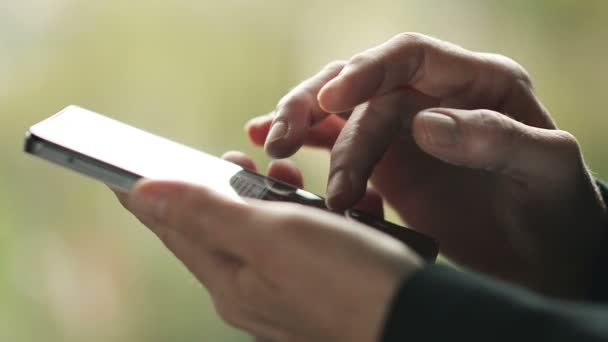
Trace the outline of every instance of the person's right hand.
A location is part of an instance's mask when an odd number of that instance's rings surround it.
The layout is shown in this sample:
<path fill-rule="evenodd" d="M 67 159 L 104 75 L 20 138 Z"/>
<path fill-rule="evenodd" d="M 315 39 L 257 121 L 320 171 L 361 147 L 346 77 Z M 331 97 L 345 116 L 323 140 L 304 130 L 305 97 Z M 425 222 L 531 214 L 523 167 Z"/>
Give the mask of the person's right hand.
<path fill-rule="evenodd" d="M 413 228 L 438 238 L 444 254 L 456 262 L 485 273 L 553 295 L 580 296 L 589 285 L 589 268 L 598 248 L 605 221 L 605 207 L 584 164 L 577 141 L 571 134 L 557 129 L 549 114 L 535 96 L 527 72 L 512 60 L 498 55 L 472 52 L 442 41 L 418 34 L 399 34 L 384 44 L 356 55 L 347 62 L 332 62 L 318 74 L 295 88 L 281 100 L 274 113 L 250 121 L 246 128 L 252 141 L 265 147 L 270 156 L 281 158 L 293 154 L 303 145 L 323 146 L 331 149 L 331 162 L 328 186 L 328 205 L 338 209 L 349 207 L 364 194 L 368 180 Z"/>

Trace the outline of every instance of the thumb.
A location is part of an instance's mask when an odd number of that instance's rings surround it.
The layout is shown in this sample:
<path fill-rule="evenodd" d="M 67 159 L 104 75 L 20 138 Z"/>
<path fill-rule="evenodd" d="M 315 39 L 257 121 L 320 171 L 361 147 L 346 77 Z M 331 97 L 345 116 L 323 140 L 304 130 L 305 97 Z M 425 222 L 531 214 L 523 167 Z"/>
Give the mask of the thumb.
<path fill-rule="evenodd" d="M 450 164 L 476 169 L 481 169 L 505 175 L 527 183 L 532 180 L 549 180 L 552 174 L 565 176 L 568 168 L 574 169 L 582 163 L 582 159 L 578 143 L 570 133 L 560 130 L 544 129 L 525 125 L 503 114 L 488 110 L 462 110 L 443 108 L 424 110 L 417 114 L 413 123 L 413 135 L 419 147 L 427 153 Z"/>

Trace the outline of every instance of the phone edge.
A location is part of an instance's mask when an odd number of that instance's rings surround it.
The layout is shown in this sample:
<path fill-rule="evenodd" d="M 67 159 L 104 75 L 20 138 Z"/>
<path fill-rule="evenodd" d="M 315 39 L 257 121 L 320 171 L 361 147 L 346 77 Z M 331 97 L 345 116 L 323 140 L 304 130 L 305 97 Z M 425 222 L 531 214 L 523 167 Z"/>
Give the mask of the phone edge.
<path fill-rule="evenodd" d="M 85 176 L 103 182 L 112 188 L 118 190 L 128 192 L 132 189 L 136 182 L 143 177 L 120 168 L 67 148 L 53 143 L 37 136 L 28 130 L 25 137 L 24 150 L 27 153 Z"/>
<path fill-rule="evenodd" d="M 48 161 L 77 173 L 102 182 L 114 189 L 126 192 L 130 191 L 138 180 L 144 177 L 115 166 L 54 143 L 37 136 L 28 130 L 25 137 L 24 150 L 27 153 Z M 410 245 L 405 241 L 423 240 L 423 245 L 417 244 L 418 248 L 414 248 L 422 257 L 428 261 L 435 261 L 439 251 L 439 244 L 435 239 L 410 228 L 398 225 L 385 220 L 381 220 L 385 223 L 381 227 L 374 225 L 369 225 L 374 229 L 378 230 L 398 240 L 407 245 Z M 281 180 L 273 179 L 275 181 L 283 183 Z M 346 217 L 351 216 L 347 210 Z M 260 176 L 271 178 L 261 174 Z"/>

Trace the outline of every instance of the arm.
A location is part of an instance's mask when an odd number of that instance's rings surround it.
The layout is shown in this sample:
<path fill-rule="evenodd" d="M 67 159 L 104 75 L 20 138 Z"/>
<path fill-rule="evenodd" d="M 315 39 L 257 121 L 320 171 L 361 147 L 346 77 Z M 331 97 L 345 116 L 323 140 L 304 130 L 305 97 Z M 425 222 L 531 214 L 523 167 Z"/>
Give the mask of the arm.
<path fill-rule="evenodd" d="M 535 341 L 606 341 L 608 337 L 608 308 L 597 305 L 551 300 L 522 289 L 495 282 L 481 276 L 470 274 L 439 265 L 431 265 L 418 272 L 403 285 L 394 300 L 385 328 L 382 342 L 413 341 L 439 341 L 446 340 L 471 341 L 515 341 L 520 340 Z"/>
<path fill-rule="evenodd" d="M 463 272 L 441 265 L 430 265 L 418 272 L 403 285 L 394 299 L 386 324 L 382 342 L 413 340 L 441 340 L 446 338 L 471 341 L 510 341 L 522 339 L 548 341 L 604 341 L 608 339 L 608 307 L 597 305 L 608 300 L 608 274 L 604 271 L 608 265 L 608 248 L 603 248 L 596 259 L 592 285 L 589 295 L 589 300 L 597 304 L 585 304 L 553 300 L 539 296 L 523 289 L 496 282 L 484 277 Z M 605 203 L 608 199 L 608 188 L 598 180 L 597 184 Z M 608 234 L 604 233 L 603 247 L 608 243 Z"/>
<path fill-rule="evenodd" d="M 596 257 L 593 269 L 593 280 L 589 294 L 589 300 L 595 301 L 608 302 L 608 274 L 604 271 L 608 265 L 608 232 L 604 232 L 604 237 L 601 244 L 603 247 L 600 251 L 598 256 Z M 608 203 L 608 187 L 603 182 L 597 181 L 599 191 L 605 203 Z"/>

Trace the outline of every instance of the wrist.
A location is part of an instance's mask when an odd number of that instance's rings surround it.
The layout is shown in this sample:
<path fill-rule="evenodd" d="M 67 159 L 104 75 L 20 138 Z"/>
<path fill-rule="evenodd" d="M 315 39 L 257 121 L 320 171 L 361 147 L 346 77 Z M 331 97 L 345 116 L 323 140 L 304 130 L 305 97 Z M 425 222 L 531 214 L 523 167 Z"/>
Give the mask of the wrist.
<path fill-rule="evenodd" d="M 419 272 L 425 267 L 425 261 L 408 248 L 401 246 L 400 250 L 396 253 L 392 250 L 386 261 L 379 269 L 374 278 L 366 281 L 373 281 L 375 285 L 375 290 L 371 292 L 374 294 L 368 298 L 361 298 L 356 304 L 356 312 L 360 314 L 349 315 L 351 317 L 342 329 L 342 338 L 336 340 L 347 342 L 370 342 L 380 341 L 386 321 L 391 309 L 391 305 L 403 285 L 407 283 Z"/>

